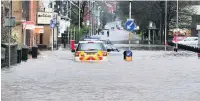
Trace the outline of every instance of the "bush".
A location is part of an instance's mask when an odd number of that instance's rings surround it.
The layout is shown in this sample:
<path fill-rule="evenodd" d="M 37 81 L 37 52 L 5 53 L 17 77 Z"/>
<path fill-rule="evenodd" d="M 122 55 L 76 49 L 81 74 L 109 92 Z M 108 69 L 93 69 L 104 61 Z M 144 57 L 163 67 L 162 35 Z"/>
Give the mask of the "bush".
<path fill-rule="evenodd" d="M 74 29 L 75 28 L 75 39 L 77 44 L 81 38 L 85 35 L 87 35 L 89 31 L 89 28 L 86 25 L 83 25 L 83 27 L 82 28 L 80 28 L 80 32 L 79 32 L 79 27 L 74 25 L 72 25 L 70 26 L 70 29 Z M 74 30 L 73 31 L 74 31 Z M 73 33 L 74 33 L 74 32 Z"/>

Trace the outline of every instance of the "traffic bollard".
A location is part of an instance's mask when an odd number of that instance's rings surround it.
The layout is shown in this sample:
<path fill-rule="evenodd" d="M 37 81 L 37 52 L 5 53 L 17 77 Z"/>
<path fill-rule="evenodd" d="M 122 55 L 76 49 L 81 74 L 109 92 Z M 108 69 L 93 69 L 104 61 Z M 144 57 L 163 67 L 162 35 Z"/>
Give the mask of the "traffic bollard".
<path fill-rule="evenodd" d="M 132 61 L 132 52 L 130 50 L 126 50 L 125 52 L 124 50 L 124 57 L 125 61 Z"/>

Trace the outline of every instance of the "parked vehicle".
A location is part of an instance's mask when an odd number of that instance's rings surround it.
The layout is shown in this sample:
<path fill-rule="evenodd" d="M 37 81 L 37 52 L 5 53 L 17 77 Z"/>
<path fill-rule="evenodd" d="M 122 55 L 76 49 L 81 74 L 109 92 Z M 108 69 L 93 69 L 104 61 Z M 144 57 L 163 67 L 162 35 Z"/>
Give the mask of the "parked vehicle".
<path fill-rule="evenodd" d="M 113 45 L 110 40 L 101 40 L 106 48 L 106 49 L 110 49 L 111 51 L 115 51 L 119 52 L 119 50 L 115 47 Z"/>
<path fill-rule="evenodd" d="M 172 40 L 173 43 L 178 43 L 178 42 L 183 40 L 187 37 L 183 36 L 174 36 Z"/>
<path fill-rule="evenodd" d="M 178 44 L 181 44 L 190 46 L 197 47 L 198 45 L 198 37 L 188 37 L 178 42 Z"/>

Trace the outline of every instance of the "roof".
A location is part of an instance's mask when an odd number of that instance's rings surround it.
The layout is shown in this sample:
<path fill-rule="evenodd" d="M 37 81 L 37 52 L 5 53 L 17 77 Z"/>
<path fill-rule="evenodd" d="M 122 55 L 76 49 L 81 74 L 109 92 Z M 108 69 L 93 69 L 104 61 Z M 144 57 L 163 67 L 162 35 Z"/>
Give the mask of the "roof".
<path fill-rule="evenodd" d="M 104 43 L 101 41 L 79 41 L 79 43 L 87 43 L 91 42 L 96 43 Z"/>
<path fill-rule="evenodd" d="M 84 41 L 97 41 L 99 39 L 84 39 Z"/>

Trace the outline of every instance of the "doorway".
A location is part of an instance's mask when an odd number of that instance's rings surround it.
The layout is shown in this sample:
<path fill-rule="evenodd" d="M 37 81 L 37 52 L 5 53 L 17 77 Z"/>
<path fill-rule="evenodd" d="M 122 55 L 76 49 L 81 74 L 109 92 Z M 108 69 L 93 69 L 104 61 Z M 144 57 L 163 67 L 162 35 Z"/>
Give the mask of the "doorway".
<path fill-rule="evenodd" d="M 43 33 L 40 33 L 40 44 L 43 44 Z"/>

